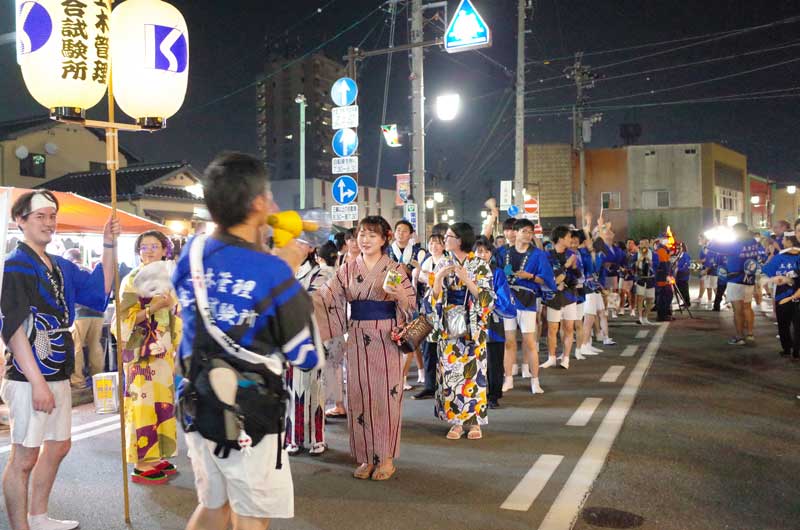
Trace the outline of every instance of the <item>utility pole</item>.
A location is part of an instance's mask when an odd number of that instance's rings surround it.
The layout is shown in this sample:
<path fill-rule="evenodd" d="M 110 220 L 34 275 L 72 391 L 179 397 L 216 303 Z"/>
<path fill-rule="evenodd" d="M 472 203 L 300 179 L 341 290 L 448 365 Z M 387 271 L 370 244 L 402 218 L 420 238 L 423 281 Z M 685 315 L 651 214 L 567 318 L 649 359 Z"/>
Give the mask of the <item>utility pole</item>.
<path fill-rule="evenodd" d="M 525 46 L 526 9 L 530 9 L 532 16 L 533 10 L 531 0 L 518 0 L 517 54 L 516 87 L 516 110 L 515 121 L 516 129 L 515 144 L 514 203 L 519 207 L 520 211 L 524 211 L 524 180 L 525 170 L 524 166 L 525 154 L 525 135 L 524 131 L 525 117 Z"/>
<path fill-rule="evenodd" d="M 576 103 L 573 107 L 572 117 L 573 121 L 573 147 L 579 157 L 579 196 L 580 214 L 578 218 L 582 219 L 586 211 L 585 175 L 586 171 L 585 160 L 585 144 L 589 138 L 592 122 L 599 120 L 599 116 L 592 116 L 588 126 L 589 131 L 584 131 L 584 108 L 586 99 L 584 89 L 594 87 L 594 81 L 597 75 L 592 73 L 591 68 L 582 64 L 583 52 L 576 52 L 573 65 L 565 69 L 566 77 L 574 80 L 576 87 Z"/>
<path fill-rule="evenodd" d="M 424 205 L 425 201 L 424 113 L 424 108 L 423 49 L 420 45 L 411 49 L 412 65 L 411 69 L 412 91 L 412 145 L 411 168 L 412 195 L 418 204 Z M 411 24 L 410 45 L 419 45 L 423 43 L 423 0 L 411 0 Z M 418 241 L 426 241 L 426 227 L 424 222 L 417 225 Z"/>

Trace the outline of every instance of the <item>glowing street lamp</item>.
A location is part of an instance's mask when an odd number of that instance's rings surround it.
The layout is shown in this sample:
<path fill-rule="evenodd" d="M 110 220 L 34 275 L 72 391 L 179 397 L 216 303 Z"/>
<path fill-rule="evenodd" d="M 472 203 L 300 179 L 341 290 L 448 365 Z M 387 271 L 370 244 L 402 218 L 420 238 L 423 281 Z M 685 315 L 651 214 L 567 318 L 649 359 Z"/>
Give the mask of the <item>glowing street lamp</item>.
<path fill-rule="evenodd" d="M 444 197 L 442 192 L 435 192 L 434 191 L 433 198 L 436 203 L 440 203 L 444 202 Z"/>
<path fill-rule="evenodd" d="M 446 213 L 442 215 L 442 220 L 444 221 L 448 221 L 449 217 Z"/>
<path fill-rule="evenodd" d="M 454 210 L 452 209 L 448 209 L 446 212 L 449 217 L 453 217 L 454 215 Z"/>
<path fill-rule="evenodd" d="M 451 121 L 456 117 L 460 109 L 460 98 L 459 94 L 445 94 L 437 97 L 436 102 L 436 111 L 438 119 L 444 121 Z"/>
<path fill-rule="evenodd" d="M 795 194 L 797 189 L 795 185 L 788 185 L 786 189 L 787 193 L 790 194 Z"/>
<path fill-rule="evenodd" d="M 426 200 L 426 208 L 429 209 L 433 209 L 435 203 L 433 199 L 430 198 Z"/>
<path fill-rule="evenodd" d="M 487 218 L 488 213 L 484 210 L 482 210 L 480 214 L 481 218 Z"/>
<path fill-rule="evenodd" d="M 760 201 L 760 197 L 758 195 L 754 195 L 753 197 L 752 195 L 750 201 L 752 205 L 759 205 Z"/>

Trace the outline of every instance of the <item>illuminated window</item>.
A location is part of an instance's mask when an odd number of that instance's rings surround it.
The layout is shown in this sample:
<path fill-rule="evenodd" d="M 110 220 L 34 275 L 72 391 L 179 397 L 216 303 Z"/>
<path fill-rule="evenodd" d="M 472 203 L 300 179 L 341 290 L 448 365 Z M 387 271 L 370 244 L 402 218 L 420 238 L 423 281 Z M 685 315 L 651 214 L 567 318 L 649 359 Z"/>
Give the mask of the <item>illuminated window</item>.
<path fill-rule="evenodd" d="M 601 192 L 601 202 L 603 209 L 608 210 L 620 209 L 621 207 L 620 192 Z"/>

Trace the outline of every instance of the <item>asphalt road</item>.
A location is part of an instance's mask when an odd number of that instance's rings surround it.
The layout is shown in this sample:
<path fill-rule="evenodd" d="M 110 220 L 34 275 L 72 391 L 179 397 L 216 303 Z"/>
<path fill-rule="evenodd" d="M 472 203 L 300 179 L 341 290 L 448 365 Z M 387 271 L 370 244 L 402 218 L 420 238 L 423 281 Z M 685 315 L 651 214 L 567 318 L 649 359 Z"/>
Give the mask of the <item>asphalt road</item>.
<path fill-rule="evenodd" d="M 386 529 L 553 530 L 610 528 L 767 530 L 800 528 L 800 455 L 797 450 L 800 365 L 777 357 L 774 324 L 759 316 L 756 347 L 731 347 L 724 344 L 730 334 L 730 315 L 698 311 L 694 320 L 683 319 L 644 331 L 630 320 L 613 321 L 613 334 L 619 344 L 598 357 L 572 362 L 570 370 L 548 369 L 542 373 L 543 395 L 531 396 L 524 379 L 502 401 L 503 408 L 491 411 L 482 441 L 445 440 L 447 426 L 432 417 L 432 401 L 405 400 L 401 453 L 395 478 L 383 483 L 353 480 L 344 422 L 340 420 L 328 423 L 329 450 L 321 457 L 298 456 L 291 459 L 296 495 L 296 518 L 274 521 L 270 528 L 292 530 Z M 56 517 L 80 519 L 82 530 L 109 530 L 129 528 L 123 523 L 118 431 L 113 416 L 97 416 L 89 404 L 74 408 L 73 449 L 63 464 L 52 495 L 50 513 Z M 196 503 L 190 466 L 183 442 L 176 463 L 181 471 L 167 486 L 130 485 L 133 529 L 182 529 Z M 7 435 L 0 432 L 0 466 L 6 462 Z M 0 515 L 0 529 L 8 525 L 4 513 Z"/>

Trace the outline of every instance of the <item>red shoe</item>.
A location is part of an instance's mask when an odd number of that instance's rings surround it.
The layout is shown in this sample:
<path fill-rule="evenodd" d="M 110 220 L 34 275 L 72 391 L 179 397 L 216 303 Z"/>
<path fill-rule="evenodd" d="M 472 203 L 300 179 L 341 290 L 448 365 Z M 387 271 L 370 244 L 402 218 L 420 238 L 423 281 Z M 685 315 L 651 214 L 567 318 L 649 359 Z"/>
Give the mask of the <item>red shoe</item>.
<path fill-rule="evenodd" d="M 155 468 L 144 471 L 134 468 L 131 478 L 132 482 L 140 484 L 160 485 L 165 483 L 169 480 L 165 473 Z"/>
<path fill-rule="evenodd" d="M 173 464 L 166 460 L 161 460 L 155 467 L 155 469 L 164 473 L 165 475 L 170 476 L 174 475 L 178 473 L 177 467 L 173 465 Z"/>

